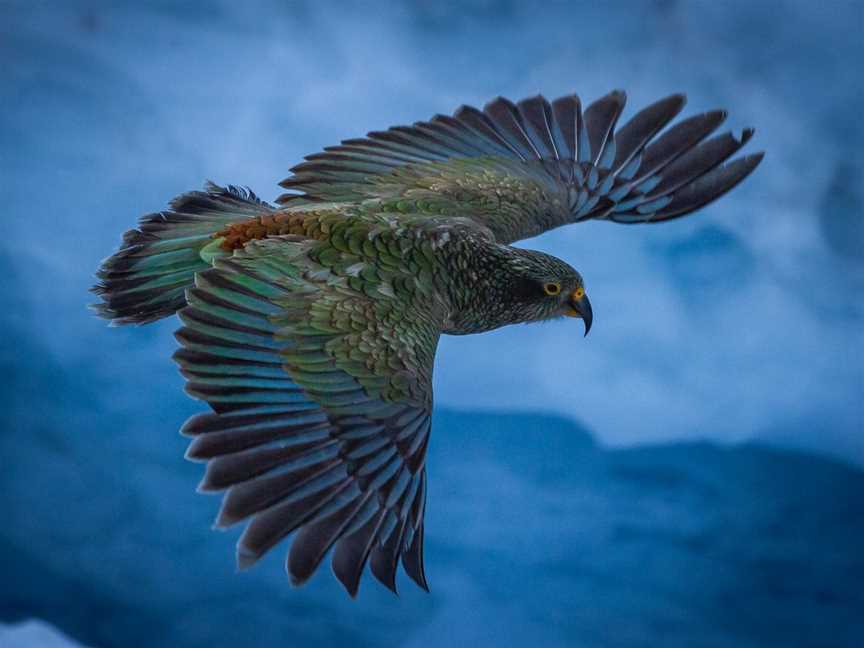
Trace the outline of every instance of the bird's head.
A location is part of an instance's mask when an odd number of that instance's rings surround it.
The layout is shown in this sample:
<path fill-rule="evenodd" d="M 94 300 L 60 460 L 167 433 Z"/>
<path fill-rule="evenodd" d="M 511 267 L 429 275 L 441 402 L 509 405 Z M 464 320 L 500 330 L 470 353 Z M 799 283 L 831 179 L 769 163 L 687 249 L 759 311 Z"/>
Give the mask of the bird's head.
<path fill-rule="evenodd" d="M 593 314 L 590 302 L 587 296 L 581 275 L 567 263 L 553 256 L 536 251 L 513 248 L 514 254 L 509 260 L 510 270 L 508 291 L 512 299 L 511 303 L 520 321 L 526 322 L 548 320 L 564 316 L 582 318 L 587 336 L 592 324 Z"/>

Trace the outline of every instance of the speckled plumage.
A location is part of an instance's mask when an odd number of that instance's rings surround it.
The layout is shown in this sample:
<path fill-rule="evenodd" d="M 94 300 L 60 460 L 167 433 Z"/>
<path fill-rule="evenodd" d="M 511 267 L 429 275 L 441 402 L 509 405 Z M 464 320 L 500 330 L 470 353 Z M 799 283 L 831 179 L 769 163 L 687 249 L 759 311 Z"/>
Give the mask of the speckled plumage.
<path fill-rule="evenodd" d="M 191 395 L 209 402 L 213 412 L 192 417 L 182 431 L 193 438 L 187 456 L 208 462 L 201 490 L 227 490 L 217 522 L 221 527 L 249 520 L 238 546 L 238 563 L 245 568 L 293 532 L 287 567 L 293 584 L 306 582 L 332 547 L 333 572 L 353 596 L 367 562 L 376 578 L 395 591 L 396 562 L 401 558 L 407 574 L 425 589 L 422 552 L 426 478 L 424 464 L 432 414 L 432 371 L 439 335 L 477 333 L 514 323 L 578 315 L 589 328 L 592 316 L 580 274 L 560 259 L 508 244 L 561 225 L 594 217 L 628 223 L 661 221 L 687 214 L 728 191 L 756 167 L 761 154 L 724 163 L 753 133 L 706 138 L 726 114 L 716 111 L 685 120 L 653 139 L 684 105 L 677 94 L 645 108 L 615 134 L 625 95 L 615 91 L 583 110 L 575 95 L 548 103 L 540 96 L 515 104 L 499 98 L 481 111 L 465 107 L 455 114 L 345 142 L 306 159 L 282 185 L 296 192 L 282 196 L 277 209 L 246 190 L 213 186 L 176 198 L 168 211 L 146 217 L 124 237 L 123 246 L 99 271 L 100 314 L 116 323 L 148 322 L 178 311 L 184 326 L 176 334 L 182 348 L 175 354 Z"/>

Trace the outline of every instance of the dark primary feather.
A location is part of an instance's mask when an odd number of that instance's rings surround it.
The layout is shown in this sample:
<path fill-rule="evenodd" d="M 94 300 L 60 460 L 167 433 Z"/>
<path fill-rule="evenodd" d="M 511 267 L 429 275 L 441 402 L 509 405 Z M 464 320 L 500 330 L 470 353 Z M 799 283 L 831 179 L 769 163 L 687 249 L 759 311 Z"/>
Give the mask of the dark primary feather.
<path fill-rule="evenodd" d="M 739 138 L 727 133 L 702 142 L 688 151 L 676 160 L 667 166 L 663 174 L 663 179 L 652 191 L 647 194 L 648 198 L 669 194 L 689 184 L 694 180 L 703 176 L 730 157 L 748 142 L 753 133 L 753 129 L 745 129 Z"/>
<path fill-rule="evenodd" d="M 675 94 L 660 100 L 641 110 L 615 133 L 616 147 L 616 154 L 613 166 L 619 173 L 627 165 L 641 152 L 646 144 L 676 116 L 680 113 L 686 103 L 686 97 L 682 94 Z"/>
<path fill-rule="evenodd" d="M 663 170 L 668 164 L 694 147 L 719 126 L 726 119 L 726 111 L 711 111 L 684 120 L 673 126 L 655 141 L 645 148 L 640 168 L 636 174 L 637 178 L 646 178 Z"/>
<path fill-rule="evenodd" d="M 518 108 L 523 125 L 531 129 L 531 137 L 538 149 L 541 158 L 560 160 L 561 154 L 558 149 L 561 140 L 556 144 L 556 137 L 553 132 L 554 122 L 554 117 L 551 106 L 542 95 L 519 101 Z"/>
<path fill-rule="evenodd" d="M 615 132 L 627 99 L 624 91 L 613 91 L 583 109 L 577 95 L 564 96 L 550 103 L 540 95 L 515 103 L 500 97 L 488 103 L 482 111 L 464 105 L 451 117 L 437 116 L 430 121 L 369 134 L 307 157 L 305 162 L 292 169 L 293 175 L 280 184 L 296 193 L 285 194 L 278 200 L 285 204 L 324 201 L 359 201 L 370 198 L 394 198 L 423 194 L 431 184 L 439 187 L 426 200 L 453 200 L 452 213 L 471 217 L 490 228 L 500 242 L 507 243 L 540 233 L 551 227 L 598 217 L 622 223 L 655 222 L 688 214 L 733 188 L 762 158 L 750 156 L 747 163 L 734 165 L 735 173 L 712 173 L 750 139 L 752 128 L 738 139 L 729 134 L 705 141 L 726 117 L 725 111 L 713 111 L 690 117 L 661 132 L 680 111 L 686 101 L 683 94 L 672 95 L 644 108 Z M 473 174 L 486 170 L 494 174 L 504 191 L 475 182 Z M 498 208 L 492 211 L 477 210 L 495 194 Z M 525 185 L 523 191 L 508 193 L 515 184 Z M 450 186 L 455 198 L 447 198 Z M 508 215 L 520 212 L 520 220 Z"/>
<path fill-rule="evenodd" d="M 601 168 L 608 168 L 614 159 L 615 149 L 614 127 L 623 110 L 626 100 L 626 95 L 623 91 L 617 90 L 596 101 L 587 107 L 584 114 L 584 119 L 591 152 L 590 162 L 594 165 Z"/>
<path fill-rule="evenodd" d="M 538 146 L 525 130 L 520 113 L 514 104 L 505 98 L 500 97 L 484 106 L 484 112 L 490 119 L 490 124 L 502 137 L 519 149 L 521 157 L 526 160 L 531 159 L 541 159 L 544 155 L 540 152 L 543 143 L 539 142 L 540 148 Z"/>
<path fill-rule="evenodd" d="M 585 161 L 590 153 L 590 147 L 588 143 L 587 134 L 584 125 L 581 108 L 581 101 L 576 94 L 555 99 L 552 103 L 553 112 L 555 123 L 562 134 L 566 149 L 568 153 L 566 157 L 572 161 Z"/>
<path fill-rule="evenodd" d="M 661 221 L 679 217 L 702 207 L 716 199 L 733 188 L 752 172 L 765 156 L 761 152 L 728 162 L 699 177 L 674 194 L 672 199 L 667 206 L 657 212 L 653 220 Z"/>
<path fill-rule="evenodd" d="M 526 150 L 522 144 L 506 136 L 506 129 L 498 126 L 486 113 L 469 106 L 463 106 L 455 112 L 455 118 L 470 130 L 476 139 L 479 134 L 479 141 L 485 141 L 493 150 L 497 147 L 502 155 L 523 161 L 526 160 L 525 154 Z"/>

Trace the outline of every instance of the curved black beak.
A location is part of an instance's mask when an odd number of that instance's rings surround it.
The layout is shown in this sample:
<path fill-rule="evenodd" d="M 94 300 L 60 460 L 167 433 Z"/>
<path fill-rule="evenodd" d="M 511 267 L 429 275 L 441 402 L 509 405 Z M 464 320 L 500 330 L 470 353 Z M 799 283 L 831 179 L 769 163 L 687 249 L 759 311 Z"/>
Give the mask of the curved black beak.
<path fill-rule="evenodd" d="M 585 334 L 586 337 L 591 328 L 593 320 L 593 311 L 587 295 L 583 293 L 581 297 L 577 297 L 575 293 L 570 296 L 569 305 L 573 312 L 567 314 L 574 317 L 580 317 L 583 321 L 585 329 Z"/>

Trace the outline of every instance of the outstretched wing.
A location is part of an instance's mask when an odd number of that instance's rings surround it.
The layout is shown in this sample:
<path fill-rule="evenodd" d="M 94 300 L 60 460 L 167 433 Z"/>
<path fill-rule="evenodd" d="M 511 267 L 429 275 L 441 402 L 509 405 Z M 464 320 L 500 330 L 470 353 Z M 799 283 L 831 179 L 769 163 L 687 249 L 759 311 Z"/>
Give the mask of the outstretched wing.
<path fill-rule="evenodd" d="M 500 242 L 507 243 L 538 234 L 559 225 L 594 218 L 624 223 L 658 222 L 683 216 L 705 205 L 732 189 L 760 163 L 761 153 L 725 162 L 751 138 L 753 129 L 745 129 L 739 138 L 729 133 L 706 139 L 725 120 L 725 111 L 710 111 L 679 122 L 654 139 L 684 107 L 685 95 L 672 95 L 641 110 L 616 132 L 616 125 L 626 102 L 625 92 L 614 91 L 583 109 L 577 95 L 564 96 L 550 103 L 540 95 L 514 103 L 499 97 L 480 110 L 463 105 L 452 117 L 437 115 L 429 121 L 369 134 L 366 138 L 348 140 L 305 158 L 280 185 L 295 192 L 280 196 L 281 203 L 358 201 L 373 198 L 389 202 L 394 210 L 471 216 L 490 228 Z"/>
<path fill-rule="evenodd" d="M 439 330 L 412 312 L 410 292 L 382 288 L 376 277 L 339 266 L 339 250 L 314 241 L 283 237 L 251 243 L 230 258 L 216 261 L 213 269 L 198 273 L 186 306 L 179 313 L 184 326 L 176 333 L 182 347 L 174 356 L 188 382 L 186 392 L 209 403 L 214 412 L 192 417 L 181 431 L 193 437 L 187 456 L 208 462 L 200 491 L 227 490 L 216 524 L 222 528 L 244 520 L 249 522 L 238 544 L 238 565 L 247 567 L 291 533 L 295 533 L 286 566 L 293 584 L 303 584 L 315 571 L 332 546 L 332 570 L 351 595 L 355 595 L 367 561 L 374 575 L 394 592 L 397 562 L 400 557 L 407 574 L 425 590 L 423 563 L 424 462 L 431 421 L 431 374 Z"/>

